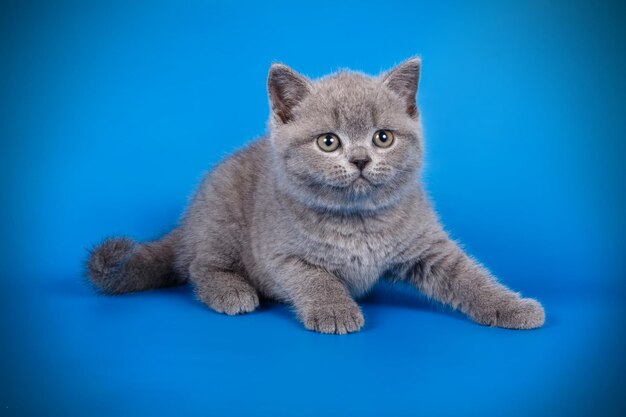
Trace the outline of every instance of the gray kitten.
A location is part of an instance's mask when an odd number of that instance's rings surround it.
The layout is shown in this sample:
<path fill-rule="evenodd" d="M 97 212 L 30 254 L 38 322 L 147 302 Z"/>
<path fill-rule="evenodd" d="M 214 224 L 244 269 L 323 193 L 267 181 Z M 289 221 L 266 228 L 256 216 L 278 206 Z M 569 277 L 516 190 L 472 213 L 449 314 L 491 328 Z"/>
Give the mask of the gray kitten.
<path fill-rule="evenodd" d="M 178 227 L 158 241 L 140 243 L 124 238 L 107 239 L 92 252 L 88 262 L 88 274 L 92 282 L 105 293 L 116 294 L 182 284 L 190 280 L 199 299 L 214 310 L 228 314 L 251 313 L 259 304 L 259 295 L 292 305 L 305 328 L 320 332 L 342 334 L 358 331 L 364 324 L 364 316 L 354 299 L 370 289 L 381 278 L 408 282 L 426 295 L 458 309 L 480 324 L 527 330 L 544 324 L 544 308 L 534 299 L 524 298 L 497 282 L 487 270 L 469 256 L 444 232 L 419 182 L 423 148 L 421 122 L 416 100 L 421 61 L 414 57 L 377 78 L 344 70 L 313 82 L 284 65 L 272 64 L 267 83 L 271 108 L 270 133 L 223 161 L 204 179 Z"/>

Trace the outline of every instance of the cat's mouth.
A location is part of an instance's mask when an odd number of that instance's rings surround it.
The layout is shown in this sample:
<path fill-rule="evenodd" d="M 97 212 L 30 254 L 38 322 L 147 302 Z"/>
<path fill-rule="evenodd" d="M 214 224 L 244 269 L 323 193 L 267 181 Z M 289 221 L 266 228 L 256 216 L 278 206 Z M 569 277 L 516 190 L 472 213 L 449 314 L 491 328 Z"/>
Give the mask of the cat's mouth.
<path fill-rule="evenodd" d="M 370 184 L 371 184 L 371 181 L 364 176 L 363 173 L 359 173 L 361 174 L 356 178 L 354 182 L 360 181 L 364 181 Z"/>
<path fill-rule="evenodd" d="M 373 186 L 372 182 L 368 179 L 361 173 L 352 183 L 351 186 L 352 190 L 358 194 L 367 194 L 371 190 Z"/>

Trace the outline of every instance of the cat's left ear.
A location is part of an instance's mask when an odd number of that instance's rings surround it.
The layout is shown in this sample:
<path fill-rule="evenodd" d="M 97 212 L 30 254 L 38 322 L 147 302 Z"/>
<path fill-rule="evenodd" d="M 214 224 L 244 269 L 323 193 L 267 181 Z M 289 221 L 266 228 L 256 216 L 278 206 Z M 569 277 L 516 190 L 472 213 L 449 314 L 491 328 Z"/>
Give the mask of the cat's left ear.
<path fill-rule="evenodd" d="M 268 77 L 267 85 L 271 108 L 275 120 L 280 123 L 287 123 L 293 119 L 295 107 L 302 101 L 304 97 L 310 93 L 311 87 L 310 81 L 305 77 L 299 74 L 286 65 L 276 63 L 271 66 Z"/>
<path fill-rule="evenodd" d="M 414 57 L 400 64 L 383 75 L 383 84 L 395 93 L 405 100 L 407 113 L 412 117 L 417 116 L 417 108 L 416 97 L 421 69 L 421 59 L 418 57 Z"/>

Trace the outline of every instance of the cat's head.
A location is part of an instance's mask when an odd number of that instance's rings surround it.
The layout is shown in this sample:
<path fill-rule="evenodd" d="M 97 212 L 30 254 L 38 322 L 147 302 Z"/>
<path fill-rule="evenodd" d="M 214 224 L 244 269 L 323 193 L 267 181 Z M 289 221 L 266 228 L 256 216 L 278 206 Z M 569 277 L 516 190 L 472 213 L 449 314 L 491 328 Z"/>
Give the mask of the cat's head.
<path fill-rule="evenodd" d="M 268 79 L 268 89 L 271 107 L 270 126 L 270 138 L 274 152 L 274 168 L 281 186 L 300 200 L 311 205 L 333 210 L 375 210 L 390 206 L 415 185 L 420 168 L 422 152 L 422 132 L 416 97 L 421 65 L 420 58 L 413 58 L 377 77 L 371 77 L 357 72 L 341 71 L 317 80 L 310 80 L 282 64 L 272 64 Z"/>

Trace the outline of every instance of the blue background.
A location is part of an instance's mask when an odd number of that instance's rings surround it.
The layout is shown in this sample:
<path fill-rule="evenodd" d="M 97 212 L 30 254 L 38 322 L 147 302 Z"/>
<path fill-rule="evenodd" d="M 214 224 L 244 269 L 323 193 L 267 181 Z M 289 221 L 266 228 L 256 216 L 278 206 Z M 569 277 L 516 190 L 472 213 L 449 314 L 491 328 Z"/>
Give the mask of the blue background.
<path fill-rule="evenodd" d="M 344 2 L 183 2 L 61 1 L 45 3 L 8 1 L 1 4 L 0 97 L 0 179 L 2 183 L 0 311 L 0 415 L 151 415 L 180 413 L 192 415 L 521 415 L 624 415 L 625 329 L 624 290 L 626 54 L 624 7 L 611 2 Z M 345 66 L 374 74 L 418 53 L 424 58 L 419 97 L 427 138 L 426 185 L 448 230 L 508 285 L 545 303 L 548 320 L 544 329 L 524 332 L 482 327 L 403 288 L 382 285 L 362 302 L 367 324 L 361 333 L 340 337 L 305 332 L 287 307 L 266 303 L 254 314 L 238 317 L 218 315 L 194 300 L 188 287 L 115 297 L 98 296 L 84 281 L 81 268 L 88 248 L 105 236 L 124 234 L 140 239 L 156 237 L 173 226 L 204 171 L 255 136 L 263 134 L 268 114 L 265 80 L 270 63 L 279 60 L 314 78 Z"/>

